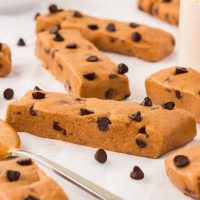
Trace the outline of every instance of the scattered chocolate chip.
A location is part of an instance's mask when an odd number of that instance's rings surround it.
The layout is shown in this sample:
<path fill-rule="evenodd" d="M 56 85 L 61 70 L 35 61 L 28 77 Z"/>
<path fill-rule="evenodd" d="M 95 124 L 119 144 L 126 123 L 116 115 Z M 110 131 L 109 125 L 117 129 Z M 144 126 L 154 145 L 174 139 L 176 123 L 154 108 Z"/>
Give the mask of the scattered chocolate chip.
<path fill-rule="evenodd" d="M 116 95 L 117 93 L 115 89 L 111 88 L 107 90 L 105 94 L 105 98 L 108 99 L 113 99 Z"/>
<path fill-rule="evenodd" d="M 142 120 L 141 112 L 139 111 L 130 115 L 129 116 L 130 119 L 135 120 L 133 121 L 141 122 Z"/>
<path fill-rule="evenodd" d="M 144 126 L 142 127 L 138 130 L 138 133 L 146 134 L 146 127 Z"/>
<path fill-rule="evenodd" d="M 0 45 L 0 51 L 2 51 L 3 44 L 1 42 Z"/>
<path fill-rule="evenodd" d="M 136 144 L 141 148 L 145 148 L 147 145 L 146 141 L 142 140 L 143 139 L 136 138 Z"/>
<path fill-rule="evenodd" d="M 89 24 L 88 27 L 89 29 L 94 30 L 98 30 L 98 25 L 94 24 Z"/>
<path fill-rule="evenodd" d="M 105 117 L 101 117 L 99 118 L 98 118 L 97 122 L 99 130 L 104 132 L 108 130 L 109 128 L 110 123 L 111 125 L 111 120 L 110 122 L 109 118 Z"/>
<path fill-rule="evenodd" d="M 141 171 L 140 167 L 136 166 L 134 166 L 133 170 L 130 174 L 130 176 L 131 178 L 136 180 L 140 180 L 144 178 L 144 174 L 142 170 Z"/>
<path fill-rule="evenodd" d="M 42 89 L 37 86 L 36 87 L 35 85 L 34 90 L 42 91 Z"/>
<path fill-rule="evenodd" d="M 78 11 L 74 11 L 74 12 L 73 16 L 77 18 L 82 18 L 83 16 L 83 14 L 82 13 Z"/>
<path fill-rule="evenodd" d="M 175 75 L 183 74 L 188 72 L 187 68 L 179 67 L 177 67 L 175 71 Z"/>
<path fill-rule="evenodd" d="M 168 103 L 164 103 L 162 106 L 163 108 L 169 110 L 173 110 L 174 106 L 175 108 L 175 103 L 173 102 L 166 102 Z"/>
<path fill-rule="evenodd" d="M 62 11 L 62 9 L 58 9 L 57 5 L 55 4 L 51 4 L 49 7 L 49 12 L 52 14 Z"/>
<path fill-rule="evenodd" d="M 136 28 L 140 26 L 139 24 L 135 23 L 131 23 L 128 25 L 132 28 Z"/>
<path fill-rule="evenodd" d="M 30 108 L 30 115 L 33 116 L 37 116 L 37 111 L 34 110 L 34 106 L 33 104 Z"/>
<path fill-rule="evenodd" d="M 25 200 L 40 200 L 40 199 L 31 195 L 28 195 L 28 196 L 23 199 Z"/>
<path fill-rule="evenodd" d="M 141 34 L 138 32 L 134 32 L 134 34 L 133 32 L 131 36 L 133 41 L 135 42 L 139 42 L 142 38 Z"/>
<path fill-rule="evenodd" d="M 152 101 L 149 97 L 145 97 L 141 104 L 143 106 L 151 107 L 153 104 L 152 105 Z"/>
<path fill-rule="evenodd" d="M 128 68 L 127 65 L 123 64 L 125 63 L 121 63 L 119 64 L 118 65 L 118 74 L 124 74 L 128 72 Z"/>
<path fill-rule="evenodd" d="M 90 110 L 82 108 L 80 108 L 80 115 L 82 116 L 87 115 L 94 114 L 94 112 Z"/>
<path fill-rule="evenodd" d="M 40 13 L 36 13 L 34 17 L 34 21 L 35 20 L 40 16 Z"/>
<path fill-rule="evenodd" d="M 83 75 L 83 77 L 87 79 L 88 80 L 93 80 L 97 77 L 96 76 L 95 72 L 91 72 L 93 73 L 88 73 Z"/>
<path fill-rule="evenodd" d="M 13 89 L 9 88 L 8 87 L 5 91 L 4 89 L 3 97 L 4 95 L 4 99 L 9 100 L 13 98 L 14 94 L 14 93 Z"/>
<path fill-rule="evenodd" d="M 36 99 L 44 99 L 45 97 L 45 93 L 39 92 L 33 92 L 32 95 L 33 98 Z"/>
<path fill-rule="evenodd" d="M 61 130 L 63 135 L 67 135 L 67 134 L 66 130 L 61 127 L 60 126 L 58 122 L 54 121 L 53 124 L 53 129 L 60 132 L 61 132 Z"/>
<path fill-rule="evenodd" d="M 172 0 L 162 0 L 163 3 L 168 3 L 172 2 Z"/>
<path fill-rule="evenodd" d="M 106 26 L 106 30 L 110 32 L 115 32 L 116 30 L 115 24 L 114 23 L 110 23 Z"/>
<path fill-rule="evenodd" d="M 65 41 L 64 40 L 64 38 L 60 33 L 56 33 L 55 37 L 53 39 L 54 41 L 59 42 Z"/>
<path fill-rule="evenodd" d="M 176 166 L 181 168 L 182 167 L 188 166 L 190 163 L 190 161 L 187 156 L 181 155 L 177 155 L 174 159 L 174 163 Z"/>
<path fill-rule="evenodd" d="M 49 30 L 49 34 L 57 34 L 59 32 L 60 28 L 60 26 L 58 25 L 54 25 L 56 26 L 52 26 Z"/>
<path fill-rule="evenodd" d="M 109 74 L 109 79 L 115 79 L 119 77 L 115 74 Z"/>
<path fill-rule="evenodd" d="M 105 163 L 107 160 L 107 156 L 106 151 L 102 149 L 98 149 L 95 154 L 94 156 L 95 160 L 99 162 L 100 163 Z"/>
<path fill-rule="evenodd" d="M 58 125 L 60 124 L 59 123 L 54 121 L 53 124 L 53 129 L 57 131 L 62 131 L 64 129 Z"/>
<path fill-rule="evenodd" d="M 89 56 L 86 60 L 86 61 L 91 62 L 95 62 L 99 61 L 99 58 L 96 56 Z"/>
<path fill-rule="evenodd" d="M 27 166 L 32 165 L 33 161 L 32 163 L 32 159 L 28 158 L 27 159 L 23 159 L 17 160 L 17 164 L 23 166 Z"/>
<path fill-rule="evenodd" d="M 178 90 L 176 90 L 175 93 L 177 98 L 180 99 L 182 98 L 181 92 Z"/>
<path fill-rule="evenodd" d="M 17 181 L 18 180 L 20 176 L 20 172 L 13 170 L 7 170 L 6 175 L 7 173 L 7 178 L 10 182 Z"/>
<path fill-rule="evenodd" d="M 21 37 L 18 41 L 17 45 L 20 46 L 25 46 L 27 44 L 25 42 Z"/>
<path fill-rule="evenodd" d="M 70 43 L 66 45 L 66 48 L 71 49 L 76 49 L 78 47 L 76 43 Z"/>

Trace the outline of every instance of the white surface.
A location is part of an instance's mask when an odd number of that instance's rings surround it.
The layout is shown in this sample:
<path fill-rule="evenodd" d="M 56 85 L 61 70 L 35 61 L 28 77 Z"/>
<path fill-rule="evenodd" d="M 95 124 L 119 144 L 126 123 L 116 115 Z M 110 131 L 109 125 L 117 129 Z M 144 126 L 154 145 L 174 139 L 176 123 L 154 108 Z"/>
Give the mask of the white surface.
<path fill-rule="evenodd" d="M 163 157 L 156 160 L 132 156 L 118 153 L 108 152 L 108 162 L 103 165 L 96 162 L 93 158 L 96 149 L 61 142 L 57 141 L 38 138 L 28 134 L 20 134 L 24 149 L 46 156 L 68 168 L 91 180 L 122 197 L 124 200 L 169 200 L 185 200 L 189 199 L 180 192 L 172 185 L 167 176 L 164 168 Z M 10 45 L 12 50 L 13 57 L 13 68 L 12 72 L 8 77 L 0 79 L 0 115 L 3 120 L 5 116 L 6 106 L 9 102 L 4 100 L 2 96 L 3 90 L 8 87 L 14 88 L 15 93 L 15 100 L 19 98 L 28 90 L 32 88 L 36 85 L 46 90 L 57 91 L 64 91 L 63 86 L 51 76 L 48 72 L 44 70 L 40 62 L 34 57 L 34 43 L 35 39 L 34 30 L 34 14 L 38 11 L 45 10 L 48 4 L 25 14 L 0 16 L 0 40 Z M 147 23 L 156 27 L 160 27 L 172 33 L 177 37 L 178 33 L 178 29 L 137 10 L 136 0 L 68 0 L 64 1 L 55 1 L 55 2 L 69 9 L 76 9 L 92 15 L 116 19 L 126 21 L 134 21 L 140 23 Z M 173 66 L 178 64 L 178 53 L 176 49 L 172 55 L 160 62 L 156 63 L 150 63 L 134 58 L 115 54 L 107 53 L 110 58 L 117 63 L 123 62 L 127 64 L 130 70 L 128 74 L 131 86 L 132 95 L 130 99 L 141 101 L 145 96 L 144 80 L 150 74 L 162 68 Z M 90 200 L 94 199 L 70 184 L 66 182 L 54 174 L 50 173 L 62 186 L 64 190 L 68 193 L 71 200 Z M 137 181 L 130 179 L 129 175 L 134 165 L 140 166 L 145 173 L 145 177 L 142 181 Z M 27 43 L 27 47 L 17 47 L 16 44 L 19 37 L 23 37 Z M 199 136 L 189 145 L 200 144 Z"/>
<path fill-rule="evenodd" d="M 200 61 L 199 57 L 200 47 L 200 42 L 199 38 L 200 32 L 200 3 L 194 3 L 194 1 L 188 0 L 182 0 L 181 2 L 180 23 L 180 64 L 183 66 L 193 66 L 196 70 L 200 71 Z"/>

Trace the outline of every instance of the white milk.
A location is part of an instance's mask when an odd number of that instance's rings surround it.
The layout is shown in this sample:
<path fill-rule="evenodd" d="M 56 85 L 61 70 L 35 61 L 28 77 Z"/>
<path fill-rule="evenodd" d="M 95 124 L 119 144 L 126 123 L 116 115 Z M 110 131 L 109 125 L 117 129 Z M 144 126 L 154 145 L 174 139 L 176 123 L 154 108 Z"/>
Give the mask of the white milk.
<path fill-rule="evenodd" d="M 194 68 L 199 71 L 200 71 L 200 0 L 181 0 L 180 24 L 180 55 L 179 60 L 180 58 L 180 66 L 190 67 Z"/>

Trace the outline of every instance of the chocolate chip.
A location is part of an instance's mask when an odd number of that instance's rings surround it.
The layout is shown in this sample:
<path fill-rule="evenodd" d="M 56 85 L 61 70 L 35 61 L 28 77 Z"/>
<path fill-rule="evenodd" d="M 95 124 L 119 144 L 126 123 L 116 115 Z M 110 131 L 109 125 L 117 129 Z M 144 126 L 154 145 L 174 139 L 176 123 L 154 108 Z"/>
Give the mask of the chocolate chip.
<path fill-rule="evenodd" d="M 93 80 L 97 77 L 96 76 L 95 72 L 91 72 L 93 73 L 88 73 L 83 75 L 83 77 L 87 79 L 88 80 Z"/>
<path fill-rule="evenodd" d="M 94 156 L 95 160 L 99 162 L 100 163 L 105 163 L 107 160 L 107 156 L 106 151 L 102 149 L 98 149 L 95 154 Z"/>
<path fill-rule="evenodd" d="M 23 166 L 27 166 L 32 165 L 33 161 L 32 163 L 32 159 L 28 158 L 27 159 L 23 159 L 17 160 L 17 164 Z"/>
<path fill-rule="evenodd" d="M 37 86 L 36 87 L 35 85 L 34 90 L 42 91 L 42 89 Z"/>
<path fill-rule="evenodd" d="M 174 159 L 174 163 L 177 167 L 181 168 L 182 167 L 188 166 L 190 163 L 190 161 L 187 156 L 181 155 L 177 155 Z"/>
<path fill-rule="evenodd" d="M 135 120 L 133 121 L 141 122 L 142 120 L 141 112 L 139 111 L 130 115 L 129 116 L 130 119 Z"/>
<path fill-rule="evenodd" d="M 58 125 L 60 124 L 59 123 L 54 121 L 53 124 L 53 129 L 57 131 L 62 131 L 64 129 Z"/>
<path fill-rule="evenodd" d="M 74 11 L 74 12 L 73 16 L 77 18 L 82 18 L 83 17 L 82 13 L 78 11 Z"/>
<path fill-rule="evenodd" d="M 67 135 L 67 134 L 66 130 L 61 127 L 60 126 L 58 122 L 54 121 L 53 124 L 53 129 L 60 132 L 62 131 L 63 135 Z"/>
<path fill-rule="evenodd" d="M 87 115 L 94 114 L 94 112 L 90 110 L 82 108 L 80 108 L 80 115 L 82 116 Z"/>
<path fill-rule="evenodd" d="M 36 13 L 34 17 L 34 21 L 35 20 L 40 16 L 40 13 Z"/>
<path fill-rule="evenodd" d="M 131 39 L 135 42 L 139 42 L 142 38 L 141 34 L 138 32 L 134 32 L 131 37 L 133 38 Z"/>
<path fill-rule="evenodd" d="M 151 107 L 152 105 L 152 101 L 149 97 L 145 97 L 141 104 L 143 106 Z"/>
<path fill-rule="evenodd" d="M 60 33 L 56 33 L 55 37 L 53 39 L 54 41 L 59 42 L 65 41 L 64 40 L 64 38 Z"/>
<path fill-rule="evenodd" d="M 76 43 L 70 43 L 66 45 L 66 48 L 71 49 L 76 49 L 78 47 Z"/>
<path fill-rule="evenodd" d="M 183 74 L 188 72 L 187 68 L 179 67 L 177 67 L 175 71 L 175 75 Z"/>
<path fill-rule="evenodd" d="M 131 23 L 128 25 L 132 28 L 136 28 L 140 26 L 139 24 L 135 23 Z"/>
<path fill-rule="evenodd" d="M 37 116 L 37 111 L 34 110 L 34 106 L 33 104 L 30 108 L 30 115 L 33 116 Z"/>
<path fill-rule="evenodd" d="M 28 196 L 23 199 L 26 200 L 40 200 L 40 199 L 34 196 L 30 195 L 28 195 Z"/>
<path fill-rule="evenodd" d="M 20 46 L 25 46 L 27 44 L 25 42 L 21 37 L 18 41 L 17 45 Z"/>
<path fill-rule="evenodd" d="M 163 3 L 168 3 L 172 2 L 172 0 L 162 0 Z"/>
<path fill-rule="evenodd" d="M 136 144 L 141 148 L 145 148 L 147 145 L 146 141 L 142 140 L 143 139 L 136 138 Z"/>
<path fill-rule="evenodd" d="M 109 79 L 115 79 L 119 77 L 115 74 L 109 74 Z"/>
<path fill-rule="evenodd" d="M 61 11 L 60 8 L 59 10 L 56 4 L 51 4 L 49 7 L 49 12 L 53 14 L 54 13 Z"/>
<path fill-rule="evenodd" d="M 99 61 L 99 58 L 96 56 L 89 56 L 86 60 L 86 61 L 91 62 L 95 62 Z"/>
<path fill-rule="evenodd" d="M 105 98 L 108 99 L 113 99 L 116 95 L 117 93 L 115 89 L 111 88 L 107 90 L 105 94 Z"/>
<path fill-rule="evenodd" d="M 115 24 L 114 23 L 110 23 L 106 26 L 106 30 L 110 32 L 115 32 L 116 30 Z"/>
<path fill-rule="evenodd" d="M 128 72 L 128 68 L 127 65 L 123 64 L 125 63 L 121 63 L 119 64 L 118 65 L 118 74 L 124 74 Z"/>
<path fill-rule="evenodd" d="M 182 98 L 181 92 L 178 90 L 176 90 L 175 93 L 177 98 L 180 99 Z"/>
<path fill-rule="evenodd" d="M 4 44 L 0 43 L 0 51 L 2 51 L 3 45 Z"/>
<path fill-rule="evenodd" d="M 162 106 L 163 108 L 169 110 L 173 110 L 175 106 L 175 103 L 173 102 L 166 102 L 168 103 L 164 103 Z"/>
<path fill-rule="evenodd" d="M 138 133 L 146 134 L 146 127 L 144 126 L 142 127 L 138 130 Z"/>
<path fill-rule="evenodd" d="M 7 178 L 10 182 L 17 181 L 18 180 L 20 176 L 20 172 L 13 170 L 7 170 L 6 175 L 7 173 Z"/>
<path fill-rule="evenodd" d="M 94 30 L 98 30 L 98 25 L 94 24 L 89 24 L 88 27 L 89 29 Z"/>
<path fill-rule="evenodd" d="M 56 26 L 52 26 L 49 30 L 49 34 L 57 34 L 59 32 L 60 28 L 60 26 L 58 25 L 54 25 Z"/>
<path fill-rule="evenodd" d="M 45 93 L 39 92 L 33 92 L 32 95 L 33 98 L 36 99 L 44 99 L 45 97 Z"/>
<path fill-rule="evenodd" d="M 109 118 L 105 117 L 101 117 L 99 118 L 98 118 L 97 122 L 99 130 L 104 132 L 108 130 L 109 128 L 110 123 L 111 125 L 111 120 L 110 122 Z"/>
<path fill-rule="evenodd" d="M 13 89 L 9 88 L 8 88 L 5 90 L 4 91 L 3 95 L 6 100 L 9 100 L 13 98 L 14 94 L 14 93 Z"/>
<path fill-rule="evenodd" d="M 140 180 L 144 178 L 144 174 L 142 170 L 141 171 L 140 167 L 136 166 L 134 166 L 133 170 L 130 174 L 130 176 L 131 178 L 136 180 Z"/>

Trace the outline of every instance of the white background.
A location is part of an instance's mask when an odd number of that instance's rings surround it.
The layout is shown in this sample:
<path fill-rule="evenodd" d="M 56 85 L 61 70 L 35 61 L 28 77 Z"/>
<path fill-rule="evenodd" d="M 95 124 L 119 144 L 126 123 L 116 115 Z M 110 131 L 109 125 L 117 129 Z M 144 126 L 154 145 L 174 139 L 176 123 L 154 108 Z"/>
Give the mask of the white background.
<path fill-rule="evenodd" d="M 108 162 L 103 165 L 96 162 L 93 158 L 96 149 L 36 137 L 22 132 L 20 136 L 22 140 L 22 148 L 45 156 L 55 161 L 89 179 L 116 194 L 126 200 L 151 200 L 149 199 L 158 200 L 185 200 L 190 198 L 185 196 L 172 185 L 166 174 L 164 166 L 164 157 L 156 160 L 132 156 L 118 153 L 108 152 Z M 36 12 L 46 12 L 47 8 L 50 2 L 42 1 L 41 5 L 26 12 L 18 14 L 0 15 L 0 41 L 8 44 L 12 50 L 13 67 L 12 72 L 7 78 L 0 78 L 0 117 L 4 119 L 7 105 L 9 101 L 4 100 L 2 96 L 4 89 L 10 87 L 14 89 L 15 93 L 15 100 L 19 99 L 27 90 L 31 89 L 36 85 L 45 90 L 65 92 L 63 85 L 54 79 L 48 72 L 44 70 L 40 63 L 34 55 L 34 50 L 35 36 L 34 29 L 35 23 L 33 19 Z M 178 28 L 167 24 L 144 13 L 138 10 L 136 0 L 66 0 L 60 1 L 53 1 L 65 9 L 76 9 L 88 14 L 105 18 L 110 18 L 125 21 L 144 23 L 161 28 L 172 33 L 176 38 L 178 44 Z M 157 63 L 150 63 L 134 58 L 110 53 L 106 53 L 115 63 L 126 63 L 129 67 L 129 72 L 128 74 L 130 82 L 132 95 L 129 99 L 140 101 L 145 97 L 144 81 L 147 76 L 156 71 L 162 68 L 178 65 L 178 48 L 176 48 L 172 55 Z M 69 196 L 71 200 L 90 200 L 95 199 L 84 192 L 73 186 L 46 169 L 44 170 L 58 181 Z M 145 177 L 142 181 L 137 181 L 130 179 L 129 175 L 134 165 L 140 166 L 145 173 Z M 27 47 L 18 47 L 16 44 L 20 36 L 27 42 Z M 198 136 L 190 145 L 196 144 L 200 143 Z"/>

